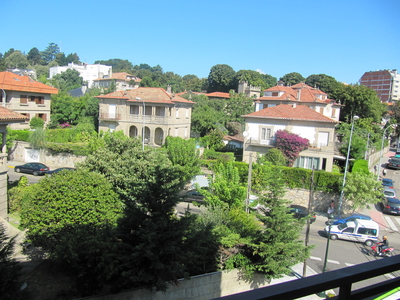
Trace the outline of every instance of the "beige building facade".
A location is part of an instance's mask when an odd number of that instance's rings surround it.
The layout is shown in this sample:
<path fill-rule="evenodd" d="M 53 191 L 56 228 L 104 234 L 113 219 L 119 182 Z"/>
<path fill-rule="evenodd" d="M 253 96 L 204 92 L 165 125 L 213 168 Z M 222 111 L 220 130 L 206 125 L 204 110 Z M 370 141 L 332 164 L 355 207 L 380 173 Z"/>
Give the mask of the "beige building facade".
<path fill-rule="evenodd" d="M 33 80 L 27 76 L 20 76 L 10 72 L 0 72 L 0 93 L 1 105 L 16 112 L 17 112 L 26 117 L 26 121 L 21 123 L 11 123 L 10 126 L 13 129 L 25 129 L 29 128 L 29 121 L 34 117 L 39 117 L 47 124 L 50 120 L 51 95 L 59 93 L 57 89 Z"/>
<path fill-rule="evenodd" d="M 144 143 L 150 146 L 162 146 L 167 136 L 178 136 L 185 139 L 190 138 L 190 133 L 191 113 L 193 102 L 168 92 L 161 88 L 140 87 L 136 89 L 128 91 L 119 91 L 105 95 L 96 96 L 99 100 L 99 130 L 106 131 L 122 130 L 126 136 L 142 138 L 144 132 Z"/>

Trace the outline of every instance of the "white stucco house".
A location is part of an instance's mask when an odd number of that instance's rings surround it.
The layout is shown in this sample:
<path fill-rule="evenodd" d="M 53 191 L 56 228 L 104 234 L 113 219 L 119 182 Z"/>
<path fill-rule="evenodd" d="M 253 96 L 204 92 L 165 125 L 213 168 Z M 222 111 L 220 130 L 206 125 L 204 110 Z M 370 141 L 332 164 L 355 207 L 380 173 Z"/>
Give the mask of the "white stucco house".
<path fill-rule="evenodd" d="M 112 71 L 112 66 L 108 66 L 99 64 L 79 64 L 69 63 L 68 66 L 56 66 L 50 68 L 50 79 L 57 74 L 64 72 L 69 69 L 73 69 L 79 72 L 84 81 L 88 82 L 88 87 L 92 89 L 94 80 L 100 78 L 104 78 L 105 74 L 111 77 Z"/>
<path fill-rule="evenodd" d="M 276 143 L 275 135 L 278 130 L 286 130 L 309 140 L 311 147 L 301 152 L 294 164 L 294 167 L 300 167 L 310 169 L 314 166 L 318 170 L 332 171 L 334 152 L 334 132 L 337 121 L 324 115 L 305 105 L 294 104 L 281 104 L 271 107 L 262 109 L 248 115 L 244 115 L 245 121 L 246 138 L 244 142 L 243 160 L 249 162 L 250 155 L 255 161 L 257 153 L 263 154 L 267 153 L 269 149 L 275 147 Z"/>

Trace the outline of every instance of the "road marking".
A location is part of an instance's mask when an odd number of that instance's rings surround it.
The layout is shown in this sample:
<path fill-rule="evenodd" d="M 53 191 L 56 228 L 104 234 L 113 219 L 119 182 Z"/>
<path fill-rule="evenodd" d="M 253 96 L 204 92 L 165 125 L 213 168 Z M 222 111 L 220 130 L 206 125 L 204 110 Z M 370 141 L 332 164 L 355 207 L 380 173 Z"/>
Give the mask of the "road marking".
<path fill-rule="evenodd" d="M 389 273 L 385 274 L 384 275 L 384 276 L 390 278 L 388 279 L 392 279 L 396 278 L 396 277 Z"/>
<path fill-rule="evenodd" d="M 322 259 L 318 257 L 310 256 L 310 259 L 320 261 L 322 261 Z"/>
<path fill-rule="evenodd" d="M 400 226 L 400 218 L 395 218 L 395 219 Z"/>
<path fill-rule="evenodd" d="M 344 264 L 349 267 L 351 266 L 354 266 L 356 264 L 346 263 Z"/>
<path fill-rule="evenodd" d="M 333 260 L 329 260 L 328 258 L 327 262 L 340 265 L 340 262 Z"/>
<path fill-rule="evenodd" d="M 399 231 L 398 230 L 394 223 L 389 216 L 384 216 L 385 219 L 391 229 L 395 231 Z"/>

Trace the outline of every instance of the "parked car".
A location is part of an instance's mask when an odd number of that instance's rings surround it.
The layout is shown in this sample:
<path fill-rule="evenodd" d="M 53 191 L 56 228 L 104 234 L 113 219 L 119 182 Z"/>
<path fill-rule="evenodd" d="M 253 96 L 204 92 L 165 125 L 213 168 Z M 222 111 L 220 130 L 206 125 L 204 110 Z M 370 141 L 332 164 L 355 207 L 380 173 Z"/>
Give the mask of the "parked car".
<path fill-rule="evenodd" d="M 67 167 L 61 167 L 63 168 L 58 168 L 54 170 L 50 171 L 51 170 L 47 171 L 47 174 L 50 175 L 56 174 L 62 171 L 67 170 L 75 171 L 77 169 L 73 168 Z"/>
<path fill-rule="evenodd" d="M 384 178 L 382 180 L 382 185 L 385 187 L 387 187 L 391 189 L 394 189 L 394 181 L 392 179 Z"/>
<path fill-rule="evenodd" d="M 195 190 L 191 190 L 185 193 L 185 194 L 181 196 L 181 200 L 184 201 L 200 201 L 204 199 L 204 195 L 202 195 L 199 191 Z"/>
<path fill-rule="evenodd" d="M 384 187 L 383 193 L 384 197 L 397 198 L 396 193 L 394 189 L 388 187 Z"/>
<path fill-rule="evenodd" d="M 382 202 L 383 209 L 382 210 L 383 213 L 392 214 L 400 214 L 400 200 L 396 198 L 384 198 Z"/>
<path fill-rule="evenodd" d="M 310 215 L 307 208 L 304 207 L 299 205 L 291 205 L 289 209 L 289 213 L 293 214 L 294 217 L 298 219 L 304 218 L 309 216 Z M 314 213 L 312 213 L 310 217 L 310 223 L 314 223 L 316 220 L 316 214 Z"/>
<path fill-rule="evenodd" d="M 387 168 L 394 169 L 400 169 L 400 158 L 393 158 L 389 160 L 387 164 Z"/>
<path fill-rule="evenodd" d="M 357 220 L 372 220 L 372 218 L 370 216 L 362 214 L 356 213 L 350 213 L 346 214 L 337 216 L 333 219 L 332 224 L 333 225 L 345 224 L 347 222 L 351 222 Z M 328 221 L 326 223 L 328 226 Z"/>
<path fill-rule="evenodd" d="M 400 158 L 400 151 L 399 150 L 397 151 L 396 152 L 394 156 L 394 158 Z"/>
<path fill-rule="evenodd" d="M 46 174 L 50 169 L 47 166 L 42 163 L 33 162 L 31 163 L 27 163 L 23 165 L 16 166 L 15 165 L 14 170 L 16 173 L 21 173 L 19 172 L 32 174 L 35 176 L 42 175 Z"/>

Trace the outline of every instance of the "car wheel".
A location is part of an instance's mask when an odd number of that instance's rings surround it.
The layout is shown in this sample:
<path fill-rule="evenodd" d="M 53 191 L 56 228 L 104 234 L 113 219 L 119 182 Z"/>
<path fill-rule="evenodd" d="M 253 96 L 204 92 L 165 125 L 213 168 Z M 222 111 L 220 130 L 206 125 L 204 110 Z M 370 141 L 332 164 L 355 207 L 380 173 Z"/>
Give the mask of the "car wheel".
<path fill-rule="evenodd" d="M 34 171 L 33 174 L 34 176 L 38 176 L 40 174 L 36 171 Z"/>
<path fill-rule="evenodd" d="M 15 172 L 18 173 L 22 172 L 21 171 L 19 168 L 15 168 Z"/>
<path fill-rule="evenodd" d="M 337 240 L 338 238 L 339 237 L 335 234 L 331 234 L 330 237 L 331 240 Z"/>
<path fill-rule="evenodd" d="M 370 240 L 366 240 L 365 243 L 365 245 L 370 247 L 371 245 L 372 247 L 373 242 Z"/>

